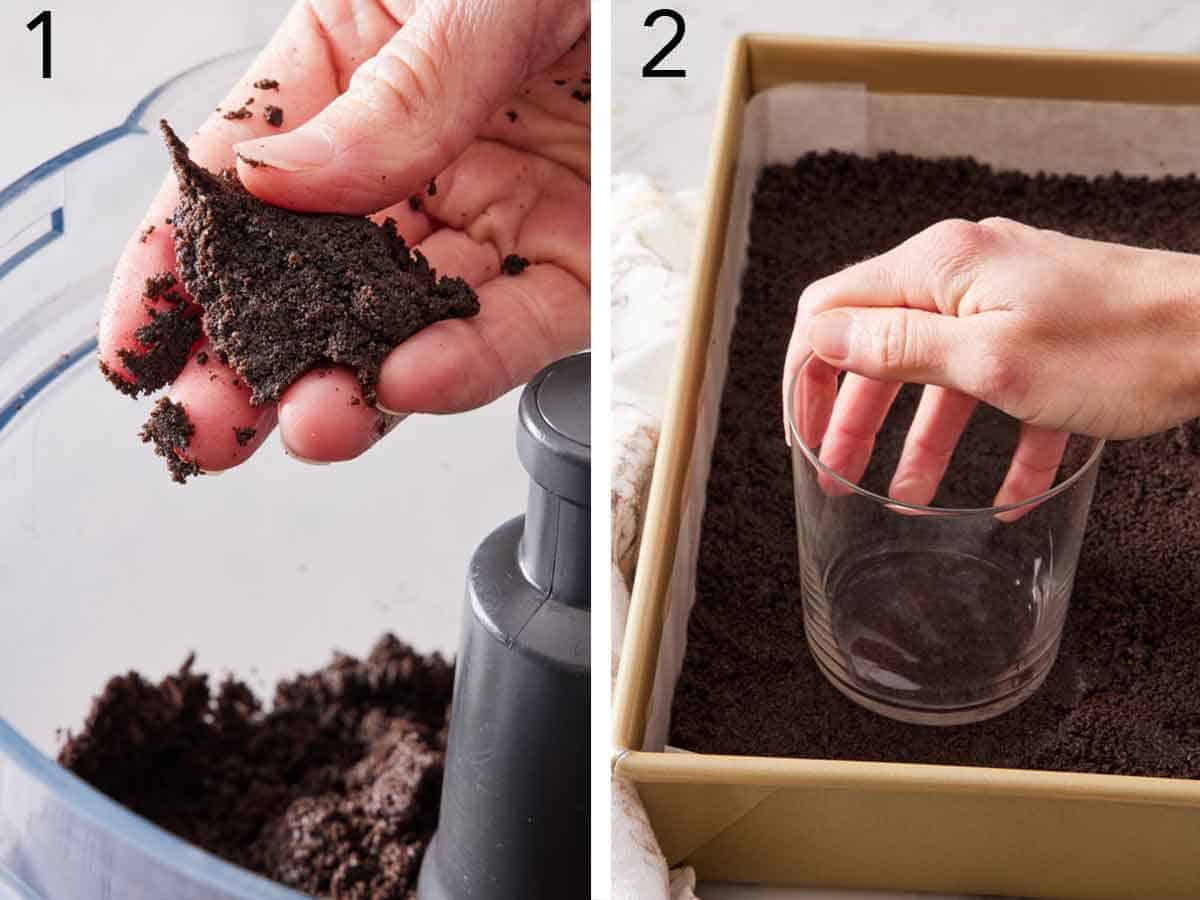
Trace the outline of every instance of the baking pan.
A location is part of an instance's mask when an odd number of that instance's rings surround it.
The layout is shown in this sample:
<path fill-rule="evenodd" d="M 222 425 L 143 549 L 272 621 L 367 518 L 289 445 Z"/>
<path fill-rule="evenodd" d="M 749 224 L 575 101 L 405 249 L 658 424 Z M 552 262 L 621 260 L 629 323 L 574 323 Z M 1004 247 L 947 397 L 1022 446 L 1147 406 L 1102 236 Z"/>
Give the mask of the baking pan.
<path fill-rule="evenodd" d="M 1200 170 L 1200 57 L 841 41 L 747 34 L 731 46 L 718 114 L 687 314 L 677 353 L 648 504 L 614 704 L 615 773 L 635 783 L 669 864 L 694 866 L 702 880 L 1086 898 L 1200 898 L 1200 781 L 963 767 L 675 753 L 665 748 L 671 697 L 682 660 L 709 465 L 745 251 L 749 196 L 759 169 L 780 148 L 772 133 L 798 129 L 814 147 L 859 148 L 890 143 L 914 109 L 937 109 L 943 126 L 896 148 L 925 155 L 974 154 L 996 164 L 1095 173 L 1113 170 L 1151 174 Z M 997 158 L 978 151 L 988 129 L 1018 108 L 1038 111 L 1010 121 L 1042 127 L 1040 141 L 1013 135 Z M 779 114 L 806 92 L 821 98 L 804 116 Z"/>

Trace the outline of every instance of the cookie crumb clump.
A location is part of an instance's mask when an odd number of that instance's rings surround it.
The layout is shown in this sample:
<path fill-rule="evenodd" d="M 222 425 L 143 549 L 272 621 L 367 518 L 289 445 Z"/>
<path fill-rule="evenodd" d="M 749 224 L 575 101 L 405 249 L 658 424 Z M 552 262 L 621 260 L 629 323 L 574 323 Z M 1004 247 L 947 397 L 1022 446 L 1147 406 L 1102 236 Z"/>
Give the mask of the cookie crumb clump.
<path fill-rule="evenodd" d="M 173 381 L 182 372 L 193 347 L 203 336 L 198 311 L 189 305 L 180 294 L 171 290 L 178 284 L 174 273 L 163 272 L 146 279 L 144 293 L 147 300 L 164 303 L 167 308 L 159 308 L 148 303 L 145 307 L 149 320 L 134 332 L 134 337 L 140 349 L 119 348 L 116 354 L 133 381 L 127 380 L 102 361 L 100 367 L 102 374 L 118 390 L 130 396 L 153 393 Z"/>
<path fill-rule="evenodd" d="M 283 122 L 283 109 L 275 105 L 266 105 L 263 111 L 263 117 L 268 123 L 274 127 L 280 127 Z"/>
<path fill-rule="evenodd" d="M 174 273 L 165 271 L 149 277 L 145 280 L 144 295 L 151 300 L 157 300 L 178 283 L 178 279 Z"/>
<path fill-rule="evenodd" d="M 182 455 L 189 445 L 195 429 L 182 405 L 163 397 L 155 405 L 148 420 L 141 429 L 140 435 L 143 443 L 153 443 L 155 454 L 166 459 L 168 469 L 174 481 L 183 485 L 189 477 L 202 474 L 198 465 Z"/>
<path fill-rule="evenodd" d="M 192 163 L 185 146 L 164 122 L 162 127 L 179 182 L 180 198 L 175 214 L 175 245 L 179 274 L 185 287 L 203 310 L 204 329 L 214 349 L 250 387 L 253 405 L 278 399 L 284 390 L 306 371 L 333 363 L 353 368 L 368 403 L 375 403 L 375 388 L 382 362 L 394 347 L 436 320 L 477 315 L 478 297 L 461 278 L 439 277 L 419 251 L 410 251 L 390 219 L 379 225 L 364 217 L 294 212 L 263 203 L 243 188 L 235 173 L 217 176 Z"/>

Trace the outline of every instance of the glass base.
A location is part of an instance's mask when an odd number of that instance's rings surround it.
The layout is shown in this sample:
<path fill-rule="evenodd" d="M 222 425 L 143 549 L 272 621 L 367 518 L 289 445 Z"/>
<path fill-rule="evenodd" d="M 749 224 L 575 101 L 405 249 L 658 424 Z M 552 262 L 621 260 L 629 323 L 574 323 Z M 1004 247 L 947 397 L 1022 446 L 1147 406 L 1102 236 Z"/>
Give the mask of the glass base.
<path fill-rule="evenodd" d="M 1057 651 L 1057 646 L 1049 657 L 1049 663 L 1017 690 L 1008 695 L 994 698 L 977 706 L 936 708 L 921 706 L 906 706 L 892 700 L 884 700 L 863 691 L 851 684 L 844 682 L 837 671 L 823 664 L 820 656 L 813 647 L 818 667 L 826 678 L 839 692 L 858 705 L 884 717 L 911 724 L 931 726 L 952 726 L 978 723 L 998 716 L 1015 708 L 1037 692 L 1049 674 Z"/>
<path fill-rule="evenodd" d="M 804 578 L 806 635 L 815 659 L 830 682 L 854 702 L 886 717 L 917 724 L 952 725 L 981 721 L 1010 710 L 1036 691 L 1046 678 L 1056 656 L 1070 585 L 1056 587 L 1046 568 L 1035 562 L 1028 570 L 1007 561 L 994 562 L 946 548 L 906 548 L 893 545 L 842 557 L 823 578 Z"/>

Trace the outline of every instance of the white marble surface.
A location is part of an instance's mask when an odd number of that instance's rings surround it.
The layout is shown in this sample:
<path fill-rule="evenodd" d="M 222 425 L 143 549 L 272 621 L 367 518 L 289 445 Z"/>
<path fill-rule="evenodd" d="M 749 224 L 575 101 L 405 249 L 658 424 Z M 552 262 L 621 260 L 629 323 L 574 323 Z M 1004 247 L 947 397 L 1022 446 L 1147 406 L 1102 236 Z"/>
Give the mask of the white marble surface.
<path fill-rule="evenodd" d="M 1200 7 L 1175 0 L 1148 0 L 1097 5 L 1086 0 L 1009 0 L 1003 3 L 983 3 L 964 0 L 912 0 L 902 3 L 882 3 L 877 0 L 730 0 L 718 4 L 707 0 L 614 0 L 613 171 L 651 174 L 661 188 L 673 190 L 701 186 L 705 174 L 714 113 L 728 45 L 737 34 L 756 31 L 853 38 L 957 42 L 1066 48 L 1175 52 L 1200 51 Z M 663 44 L 674 28 L 664 19 L 649 30 L 642 25 L 647 13 L 660 7 L 672 7 L 684 15 L 687 25 L 686 37 L 664 64 L 688 70 L 685 79 L 642 79 L 641 67 Z"/>

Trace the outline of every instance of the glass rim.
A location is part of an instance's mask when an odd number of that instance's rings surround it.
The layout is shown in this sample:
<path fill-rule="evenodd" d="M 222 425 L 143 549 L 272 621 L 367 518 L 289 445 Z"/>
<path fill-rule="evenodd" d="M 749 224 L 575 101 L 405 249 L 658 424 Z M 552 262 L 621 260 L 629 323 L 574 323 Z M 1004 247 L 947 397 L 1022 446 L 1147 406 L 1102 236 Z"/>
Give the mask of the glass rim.
<path fill-rule="evenodd" d="M 795 391 L 805 366 L 817 355 L 811 349 L 803 358 L 799 366 L 789 379 L 787 399 L 784 412 L 788 433 L 794 447 L 798 447 L 811 465 L 854 493 L 885 506 L 941 517 L 993 515 L 1012 511 L 1042 503 L 1062 493 L 1072 486 L 1096 465 L 1106 443 L 1105 439 L 1082 435 L 1078 436 L 1095 441 L 1095 446 L 1087 458 L 1074 473 L 1039 494 L 1009 504 L 966 508 L 946 507 L 909 503 L 873 492 L 847 479 L 824 464 L 800 436 L 795 419 Z"/>

